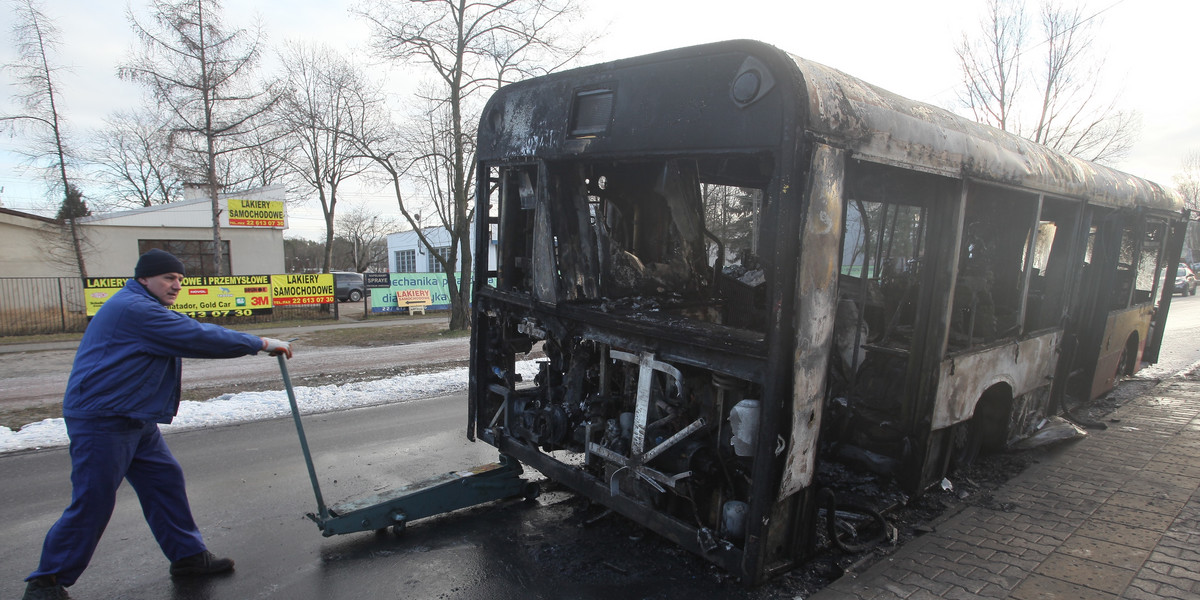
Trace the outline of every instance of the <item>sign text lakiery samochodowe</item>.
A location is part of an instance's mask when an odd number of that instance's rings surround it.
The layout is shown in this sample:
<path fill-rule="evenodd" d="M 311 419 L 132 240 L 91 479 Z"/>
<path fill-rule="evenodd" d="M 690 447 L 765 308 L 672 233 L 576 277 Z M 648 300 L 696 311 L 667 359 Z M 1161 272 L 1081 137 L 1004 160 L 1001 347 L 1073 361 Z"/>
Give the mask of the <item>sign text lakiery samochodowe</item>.
<path fill-rule="evenodd" d="M 284 201 L 262 200 L 228 199 L 228 225 L 236 227 L 285 227 Z"/>
<path fill-rule="evenodd" d="M 329 274 L 306 274 L 302 275 L 252 275 L 184 277 L 182 288 L 172 309 L 196 317 L 249 316 L 255 314 L 269 314 L 274 306 L 333 303 L 333 276 Z M 127 278 L 87 278 L 84 291 L 87 316 L 94 316 L 102 304 L 125 285 Z"/>

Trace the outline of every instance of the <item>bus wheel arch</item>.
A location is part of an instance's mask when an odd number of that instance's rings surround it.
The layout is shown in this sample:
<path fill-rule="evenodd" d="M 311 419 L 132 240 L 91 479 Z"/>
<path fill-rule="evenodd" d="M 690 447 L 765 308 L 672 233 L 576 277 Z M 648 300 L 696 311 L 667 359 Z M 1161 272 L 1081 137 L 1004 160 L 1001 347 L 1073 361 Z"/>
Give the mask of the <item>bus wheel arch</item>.
<path fill-rule="evenodd" d="M 997 452 L 1005 447 L 1011 425 L 1011 419 L 1014 403 L 1013 389 L 1006 381 L 994 384 L 985 390 L 977 401 L 972 417 L 955 425 L 952 433 L 951 470 L 969 465 L 983 452 Z"/>

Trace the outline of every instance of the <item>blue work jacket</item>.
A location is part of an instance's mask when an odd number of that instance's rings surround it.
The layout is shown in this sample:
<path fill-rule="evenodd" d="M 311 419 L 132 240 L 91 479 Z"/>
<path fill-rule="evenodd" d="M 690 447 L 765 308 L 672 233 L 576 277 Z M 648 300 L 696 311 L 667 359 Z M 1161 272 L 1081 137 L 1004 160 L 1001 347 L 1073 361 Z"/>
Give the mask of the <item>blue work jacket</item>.
<path fill-rule="evenodd" d="M 262 347 L 261 338 L 215 325 L 202 323 L 166 307 L 135 279 L 129 279 L 123 289 L 105 302 L 88 325 L 76 355 L 63 404 L 63 416 L 81 418 L 118 416 L 169 424 L 179 409 L 181 358 L 228 358 L 258 353 Z"/>

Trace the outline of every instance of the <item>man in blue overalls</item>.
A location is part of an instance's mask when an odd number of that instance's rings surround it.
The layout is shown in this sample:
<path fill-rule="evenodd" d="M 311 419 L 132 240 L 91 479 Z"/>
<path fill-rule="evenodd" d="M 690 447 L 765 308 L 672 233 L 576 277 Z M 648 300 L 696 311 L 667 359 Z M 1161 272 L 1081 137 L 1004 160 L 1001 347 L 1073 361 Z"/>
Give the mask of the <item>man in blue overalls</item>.
<path fill-rule="evenodd" d="M 170 423 L 179 409 L 181 358 L 226 358 L 266 352 L 291 356 L 290 344 L 199 322 L 169 309 L 179 294 L 185 268 L 178 258 L 157 248 L 142 255 L 125 287 L 105 302 L 89 324 L 76 355 L 63 405 L 63 414 L 70 441 L 72 496 L 70 505 L 46 536 L 38 568 L 28 576 L 24 600 L 69 598 L 65 588 L 73 584 L 87 566 L 114 509 L 117 489 L 125 478 L 137 494 L 150 529 L 169 561 L 171 576 L 209 575 L 233 570 L 233 560 L 215 557 L 206 547 L 190 511 L 181 467 L 168 449 L 157 424 Z"/>

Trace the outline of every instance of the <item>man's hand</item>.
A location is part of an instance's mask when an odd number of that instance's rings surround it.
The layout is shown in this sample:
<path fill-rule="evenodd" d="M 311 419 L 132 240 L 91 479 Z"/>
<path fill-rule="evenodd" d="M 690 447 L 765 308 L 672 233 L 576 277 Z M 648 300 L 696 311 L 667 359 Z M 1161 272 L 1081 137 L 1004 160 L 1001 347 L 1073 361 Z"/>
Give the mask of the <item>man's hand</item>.
<path fill-rule="evenodd" d="M 261 337 L 263 345 L 262 350 L 269 352 L 271 356 L 277 356 L 282 354 L 290 359 L 293 354 L 289 342 L 279 340 L 271 338 Z"/>

